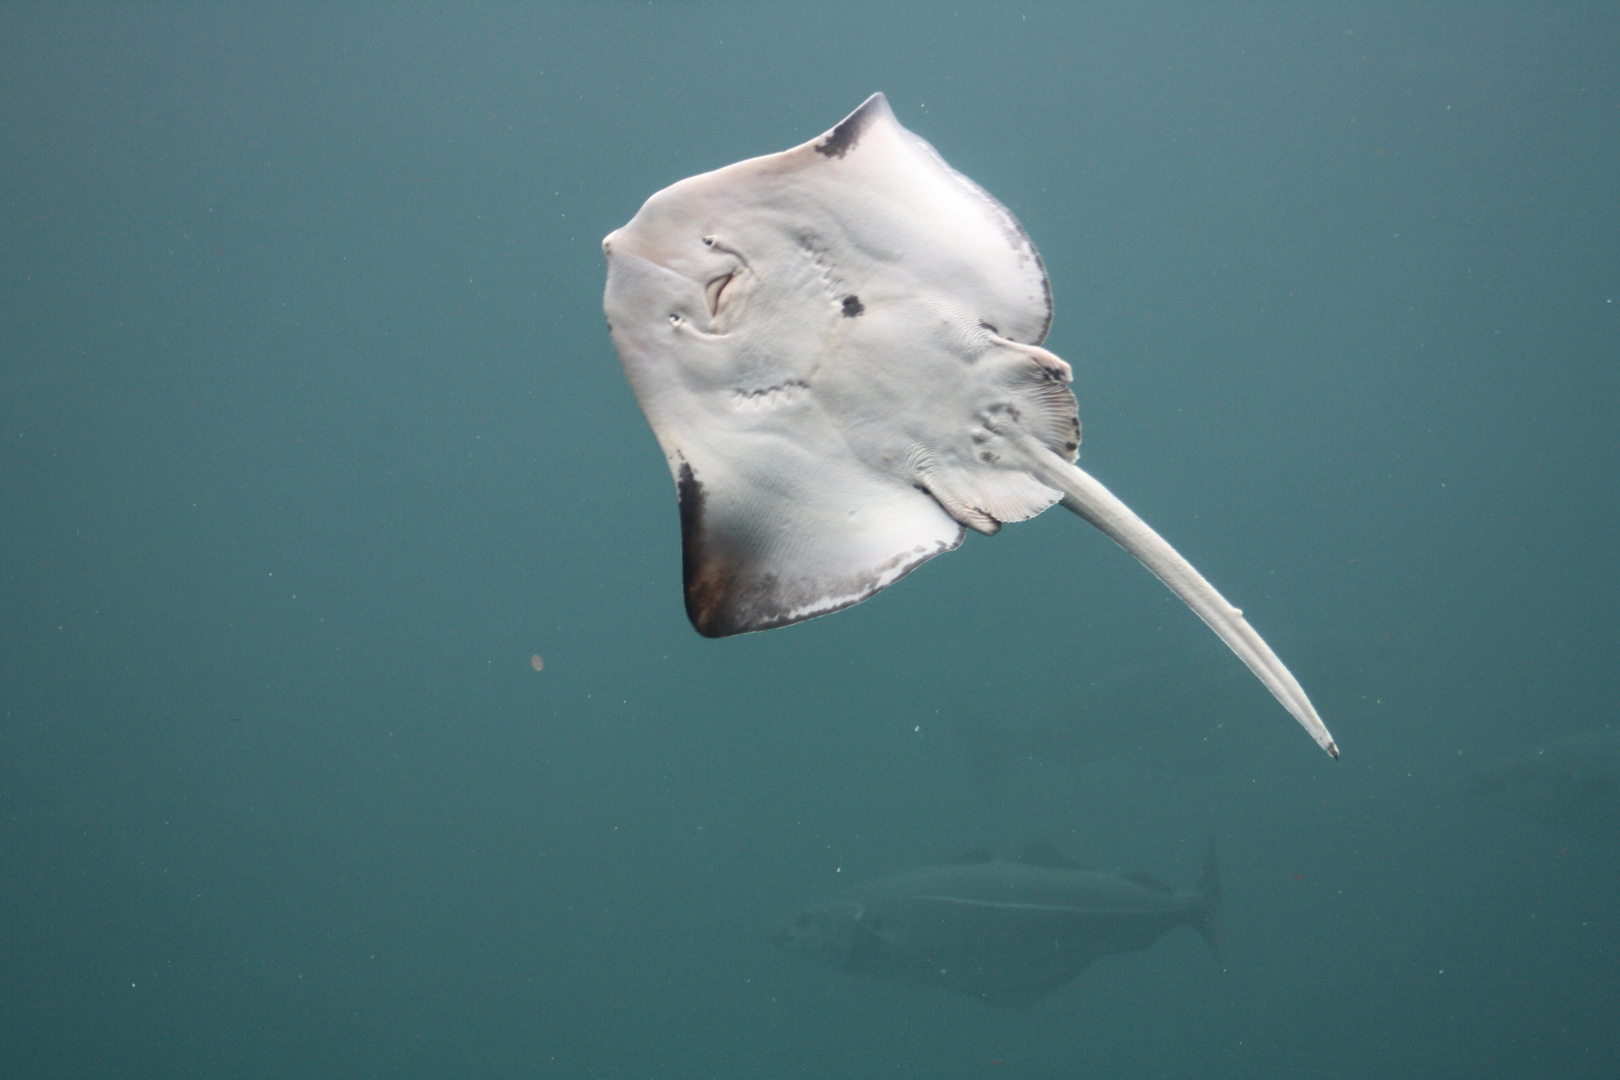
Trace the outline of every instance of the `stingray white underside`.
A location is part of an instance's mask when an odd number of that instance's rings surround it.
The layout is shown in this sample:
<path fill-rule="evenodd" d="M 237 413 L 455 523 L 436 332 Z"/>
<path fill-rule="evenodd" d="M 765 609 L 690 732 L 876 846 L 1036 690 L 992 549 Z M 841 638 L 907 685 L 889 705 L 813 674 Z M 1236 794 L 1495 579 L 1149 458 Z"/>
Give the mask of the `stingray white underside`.
<path fill-rule="evenodd" d="M 784 625 L 856 604 L 962 540 L 966 526 L 988 533 L 1062 502 L 1133 553 L 1206 620 L 1330 753 L 1337 750 L 1296 681 L 1236 611 L 1180 556 L 1096 481 L 1074 466 L 1080 434 L 1069 365 L 1040 347 L 1052 318 L 1048 279 L 1035 248 L 1009 211 L 899 124 L 879 93 L 824 136 L 795 148 L 683 180 L 653 195 L 627 225 L 608 236 L 607 321 L 630 382 L 668 460 L 679 493 L 687 612 L 700 633 L 720 636 Z"/>

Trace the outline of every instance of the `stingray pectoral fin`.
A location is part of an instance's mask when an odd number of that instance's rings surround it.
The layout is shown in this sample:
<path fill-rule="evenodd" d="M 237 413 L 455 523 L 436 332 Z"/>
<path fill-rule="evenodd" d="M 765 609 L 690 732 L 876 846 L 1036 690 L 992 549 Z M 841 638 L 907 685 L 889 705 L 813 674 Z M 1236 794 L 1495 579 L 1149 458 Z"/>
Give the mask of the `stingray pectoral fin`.
<path fill-rule="evenodd" d="M 1041 446 L 1037 451 L 1043 478 L 1064 493 L 1061 504 L 1105 534 L 1132 555 L 1190 607 L 1250 669 L 1325 751 L 1338 759 L 1338 747 L 1297 680 L 1245 619 L 1185 558 L 1095 478 Z"/>

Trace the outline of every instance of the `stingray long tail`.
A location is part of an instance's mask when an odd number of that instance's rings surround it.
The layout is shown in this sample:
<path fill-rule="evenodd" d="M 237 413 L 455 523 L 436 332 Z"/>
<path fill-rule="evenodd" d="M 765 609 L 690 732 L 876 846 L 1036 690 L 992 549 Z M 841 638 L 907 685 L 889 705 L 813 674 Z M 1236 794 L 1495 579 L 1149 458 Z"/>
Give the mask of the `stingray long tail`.
<path fill-rule="evenodd" d="M 1185 558 L 1095 478 L 1043 447 L 1038 450 L 1046 479 L 1065 494 L 1061 504 L 1112 539 L 1151 571 L 1219 636 L 1326 752 L 1336 759 L 1339 755 L 1336 743 L 1296 679 L 1235 606 L 1231 605 Z"/>
<path fill-rule="evenodd" d="M 1224 971 L 1227 967 L 1227 957 L 1223 930 L 1219 917 L 1222 894 L 1222 887 L 1215 841 L 1211 838 L 1199 882 L 1198 898 L 1199 904 L 1193 925 L 1208 943 L 1218 963 Z"/>

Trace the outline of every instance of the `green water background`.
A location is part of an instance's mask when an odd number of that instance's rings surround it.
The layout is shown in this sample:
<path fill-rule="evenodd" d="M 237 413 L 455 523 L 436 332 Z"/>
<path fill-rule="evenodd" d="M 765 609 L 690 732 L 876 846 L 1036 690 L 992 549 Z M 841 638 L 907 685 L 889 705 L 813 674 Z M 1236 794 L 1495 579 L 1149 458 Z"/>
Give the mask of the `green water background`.
<path fill-rule="evenodd" d="M 1620 852 L 1613 834 L 1572 837 L 1517 821 L 1467 795 L 1469 765 L 1615 720 L 1620 287 L 1620 19 L 1608 5 L 394 5 L 7 5 L 0 21 L 0 1072 L 16 1077 L 1592 1077 L 1620 1064 Z M 813 138 L 878 89 L 904 123 L 1015 211 L 1047 261 L 1057 313 L 1048 346 L 1075 366 L 1084 462 L 1243 607 L 1316 698 L 1345 753 L 1333 764 L 1139 566 L 1060 510 L 965 545 L 864 606 L 788 630 L 712 643 L 684 622 L 672 485 L 603 329 L 601 238 L 674 179 Z M 1220 972 L 1191 932 L 1098 965 L 1027 1016 L 813 967 L 768 946 L 776 919 L 852 878 L 1039 837 L 1090 863 L 1146 869 L 1190 887 L 1208 834 L 1223 845 L 1231 969 Z M 989 798 L 965 721 L 1074 727 L 1094 698 L 1113 737 L 1079 755 L 1014 754 Z M 1130 730 L 1137 704 L 1187 721 Z"/>

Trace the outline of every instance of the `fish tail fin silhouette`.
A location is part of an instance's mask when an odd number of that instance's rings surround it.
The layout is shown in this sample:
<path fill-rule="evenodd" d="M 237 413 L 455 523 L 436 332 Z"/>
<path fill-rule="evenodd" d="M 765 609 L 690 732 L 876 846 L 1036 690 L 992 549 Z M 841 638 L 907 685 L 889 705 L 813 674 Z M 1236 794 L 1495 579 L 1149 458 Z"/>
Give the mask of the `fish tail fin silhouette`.
<path fill-rule="evenodd" d="M 1212 836 L 1199 879 L 1198 903 L 1193 924 L 1195 928 L 1207 941 L 1220 967 L 1225 970 L 1228 964 L 1224 935 L 1219 917 L 1222 894 L 1222 886 L 1216 845 Z"/>

